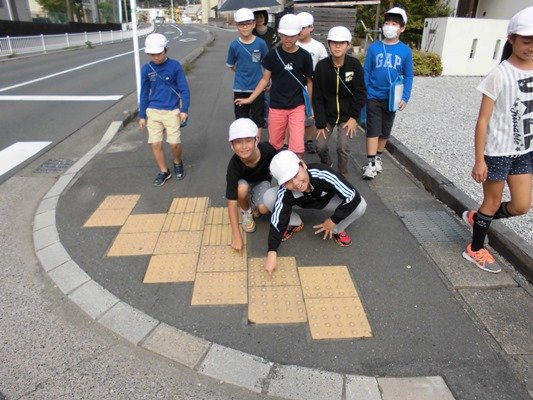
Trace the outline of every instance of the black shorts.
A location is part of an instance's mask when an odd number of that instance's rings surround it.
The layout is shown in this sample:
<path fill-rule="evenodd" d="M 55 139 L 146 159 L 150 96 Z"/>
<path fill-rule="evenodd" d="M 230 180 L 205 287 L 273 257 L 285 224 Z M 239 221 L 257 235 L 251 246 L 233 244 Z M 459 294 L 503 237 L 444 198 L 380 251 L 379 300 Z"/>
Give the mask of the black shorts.
<path fill-rule="evenodd" d="M 388 109 L 388 100 L 379 100 L 369 99 L 367 102 L 367 116 L 366 137 L 378 137 L 386 139 L 390 137 L 395 116 L 395 112 L 390 112 Z"/>
<path fill-rule="evenodd" d="M 235 119 L 244 118 L 249 118 L 260 128 L 262 128 L 264 124 L 264 93 L 261 93 L 251 104 L 241 105 L 241 106 L 234 104 Z M 251 95 L 251 93 L 245 92 L 234 92 L 234 99 L 247 98 Z"/>

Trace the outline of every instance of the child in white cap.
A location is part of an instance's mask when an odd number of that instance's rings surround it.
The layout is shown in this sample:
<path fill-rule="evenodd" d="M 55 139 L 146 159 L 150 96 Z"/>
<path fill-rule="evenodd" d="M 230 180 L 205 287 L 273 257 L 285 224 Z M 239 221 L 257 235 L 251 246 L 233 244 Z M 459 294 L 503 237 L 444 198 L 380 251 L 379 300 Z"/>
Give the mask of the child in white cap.
<path fill-rule="evenodd" d="M 476 87 L 483 94 L 475 132 L 475 161 L 471 175 L 474 180 L 483 185 L 484 199 L 478 211 L 471 210 L 463 212 L 463 219 L 473 227 L 472 241 L 463 253 L 463 257 L 483 270 L 494 273 L 501 271 L 494 258 L 483 245 L 492 220 L 509 218 L 525 214 L 530 210 L 532 198 L 533 148 L 533 7 L 527 7 L 512 17 L 508 26 L 508 42 L 512 48 L 511 54 L 506 54 L 503 61 Z M 507 181 L 511 197 L 510 201 L 502 201 L 504 187 Z"/>
<path fill-rule="evenodd" d="M 366 202 L 352 184 L 341 175 L 331 168 L 319 163 L 306 165 L 293 151 L 286 150 L 278 153 L 272 160 L 270 167 L 271 174 L 278 182 L 280 188 L 271 188 L 265 193 L 264 202 L 272 213 L 268 241 L 268 251 L 264 269 L 271 275 L 277 264 L 277 250 L 282 241 L 289 239 L 294 233 L 303 229 L 303 223 L 300 218 L 293 210 L 294 205 L 302 208 L 324 210 L 329 216 L 321 223 L 313 226 L 316 234 L 322 234 L 324 239 L 332 239 L 341 247 L 351 246 L 352 240 L 344 230 L 366 211 Z"/>
<path fill-rule="evenodd" d="M 163 135 L 166 131 L 166 139 L 170 147 L 173 158 L 173 171 L 177 180 L 181 180 L 185 177 L 182 156 L 181 133 L 180 128 L 188 118 L 188 111 L 190 103 L 190 92 L 185 73 L 181 65 L 178 61 L 168 58 L 167 54 L 168 48 L 168 41 L 164 35 L 158 33 L 154 33 L 147 36 L 145 42 L 145 52 L 150 58 L 150 62 L 142 67 L 141 74 L 141 86 L 139 116 L 139 125 L 141 129 L 148 128 L 148 143 L 151 144 L 153 154 L 160 171 L 153 182 L 154 186 L 161 186 L 171 177 L 163 147 Z"/>

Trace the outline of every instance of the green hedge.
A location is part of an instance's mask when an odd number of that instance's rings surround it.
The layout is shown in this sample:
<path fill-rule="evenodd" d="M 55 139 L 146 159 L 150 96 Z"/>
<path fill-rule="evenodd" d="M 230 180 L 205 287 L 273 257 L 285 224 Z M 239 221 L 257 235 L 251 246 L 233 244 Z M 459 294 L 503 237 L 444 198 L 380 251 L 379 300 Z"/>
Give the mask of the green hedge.
<path fill-rule="evenodd" d="M 436 53 L 424 52 L 417 50 L 413 50 L 414 72 L 415 76 L 441 76 L 443 67 L 440 56 Z M 362 64 L 364 64 L 365 54 L 360 53 L 356 55 Z"/>

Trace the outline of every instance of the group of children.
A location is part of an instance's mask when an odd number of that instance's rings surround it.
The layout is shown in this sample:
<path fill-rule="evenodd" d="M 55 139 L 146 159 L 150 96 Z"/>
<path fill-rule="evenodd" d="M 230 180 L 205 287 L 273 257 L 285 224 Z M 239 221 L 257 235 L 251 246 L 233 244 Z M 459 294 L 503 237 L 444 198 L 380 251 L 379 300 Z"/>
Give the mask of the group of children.
<path fill-rule="evenodd" d="M 323 45 L 311 38 L 313 19 L 310 13 L 286 14 L 280 19 L 278 29 L 279 45 L 271 27 L 267 26 L 268 14 L 241 8 L 233 15 L 240 35 L 230 44 L 226 65 L 235 72 L 233 92 L 235 119 L 229 129 L 229 141 L 234 153 L 228 165 L 226 195 L 234 249 L 241 251 L 244 245 L 240 227 L 247 233 L 255 230 L 254 216 L 271 213 L 265 269 L 270 273 L 275 269 L 278 245 L 303 228 L 303 223 L 292 207 L 322 209 L 330 215 L 322 223 L 314 226 L 316 233 L 332 239 L 341 246 L 350 246 L 351 239 L 344 229 L 365 212 L 366 202 L 355 188 L 345 177 L 350 153 L 349 140 L 356 132 L 362 108 L 366 106 L 367 164 L 364 168 L 363 179 L 372 179 L 382 171 L 381 156 L 391 132 L 396 110 L 389 105 L 391 85 L 399 79 L 403 80 L 403 90 L 397 109 L 404 110 L 411 95 L 414 73 L 412 52 L 399 38 L 407 23 L 407 14 L 402 8 L 395 7 L 385 13 L 382 41 L 377 41 L 369 47 L 363 68 L 358 60 L 347 55 L 352 43 L 351 31 L 341 26 L 332 27 L 327 36 L 329 57 Z M 479 211 L 466 211 L 463 218 L 473 226 L 473 239 L 462 256 L 486 271 L 499 272 L 490 253 L 482 246 L 491 220 L 524 214 L 531 205 L 533 77 L 533 6 L 512 17 L 509 27 L 508 42 L 512 48 L 509 58 L 493 71 L 478 88 L 483 96 L 476 132 L 476 162 L 472 174 L 475 181 L 483 183 L 485 198 Z M 177 179 L 183 179 L 184 173 L 181 157 L 180 124 L 186 123 L 190 94 L 181 64 L 167 58 L 167 42 L 163 35 L 152 34 L 147 37 L 145 51 L 152 61 L 143 67 L 140 112 L 140 127 L 148 127 L 149 139 L 160 171 L 153 184 L 160 187 L 171 176 L 162 149 L 162 134 L 164 129 L 173 154 L 174 173 Z M 328 145 L 335 127 L 337 131 L 338 168 L 333 170 Z M 313 135 L 320 162 L 307 165 L 301 158 L 305 151 L 314 152 Z M 511 189 L 511 202 L 501 202 L 505 180 Z M 260 141 L 268 109 L 269 142 Z M 279 186 L 271 187 L 271 177 L 275 178 Z M 283 149 L 288 137 L 288 150 Z"/>

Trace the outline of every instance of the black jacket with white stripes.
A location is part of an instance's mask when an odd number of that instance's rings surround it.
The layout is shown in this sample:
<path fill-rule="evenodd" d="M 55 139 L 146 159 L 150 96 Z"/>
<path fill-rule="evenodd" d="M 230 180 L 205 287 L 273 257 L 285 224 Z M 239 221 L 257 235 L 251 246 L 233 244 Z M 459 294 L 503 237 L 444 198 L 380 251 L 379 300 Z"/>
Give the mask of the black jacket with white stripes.
<path fill-rule="evenodd" d="M 309 175 L 311 190 L 309 193 L 304 193 L 287 190 L 282 184 L 279 188 L 276 201 L 272 212 L 268 242 L 268 251 L 277 251 L 280 244 L 283 232 L 287 229 L 293 205 L 303 208 L 323 209 L 336 194 L 343 201 L 335 210 L 333 214 L 330 218 L 336 225 L 353 212 L 361 201 L 361 196 L 352 184 L 345 179 L 341 174 L 324 164 L 316 163 L 314 164 L 309 164 L 307 171 Z"/>

